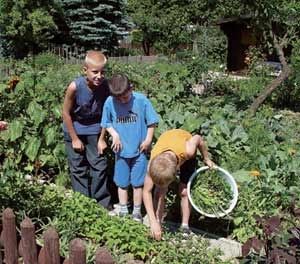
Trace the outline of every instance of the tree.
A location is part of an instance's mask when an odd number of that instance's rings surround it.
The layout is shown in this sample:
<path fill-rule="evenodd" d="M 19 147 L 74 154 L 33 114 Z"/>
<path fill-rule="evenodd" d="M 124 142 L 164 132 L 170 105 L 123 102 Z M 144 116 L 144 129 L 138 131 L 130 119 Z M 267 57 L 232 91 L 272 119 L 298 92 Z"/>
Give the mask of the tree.
<path fill-rule="evenodd" d="M 187 31 L 188 17 L 182 6 L 182 2 L 178 0 L 162 1 L 144 0 L 146 1 L 133 0 L 129 0 L 127 7 L 128 12 L 132 19 L 137 29 L 142 30 L 142 44 L 145 55 L 150 55 L 150 48 L 156 45 L 161 51 L 171 53 L 182 43 L 187 39 Z"/>
<path fill-rule="evenodd" d="M 182 44 L 191 43 L 197 32 L 200 26 L 206 25 L 215 18 L 216 14 L 215 9 L 215 1 L 183 0 L 165 0 L 161 1 L 153 0 L 146 0 L 142 1 L 136 0 L 128 0 L 127 9 L 137 29 L 141 30 L 143 34 L 142 39 L 142 43 L 145 55 L 149 55 L 150 51 L 150 48 L 154 46 L 164 53 L 171 54 Z"/>
<path fill-rule="evenodd" d="M 124 6 L 125 4 L 123 0 L 105 0 L 107 1 L 89 0 L 61 0 L 65 16 L 66 22 L 70 30 L 70 36 L 77 45 L 87 48 L 98 48 L 104 51 L 113 51 L 118 45 L 118 41 L 122 36 L 128 24 L 124 11 Z"/>
<path fill-rule="evenodd" d="M 57 30 L 57 28 L 52 15 L 56 7 L 56 3 L 51 0 L 46 1 L 36 0 L 21 0 L 17 1 L 5 0 L 0 0 L 0 38 L 12 52 L 17 57 L 25 57 L 29 52 L 36 53 L 41 49 L 46 47 L 47 43 L 53 38 Z"/>
<path fill-rule="evenodd" d="M 251 114 L 254 115 L 258 109 L 264 102 L 268 96 L 281 85 L 284 80 L 290 75 L 291 71 L 284 52 L 284 48 L 291 44 L 293 39 L 299 36 L 300 23 L 298 19 L 300 14 L 300 2 L 296 0 L 237 0 L 224 2 L 219 0 L 219 11 L 220 16 L 241 15 L 250 15 L 250 23 L 258 36 L 258 33 L 271 48 L 275 49 L 279 59 L 283 67 L 281 74 L 268 85 L 257 97 L 252 103 L 249 109 Z"/>

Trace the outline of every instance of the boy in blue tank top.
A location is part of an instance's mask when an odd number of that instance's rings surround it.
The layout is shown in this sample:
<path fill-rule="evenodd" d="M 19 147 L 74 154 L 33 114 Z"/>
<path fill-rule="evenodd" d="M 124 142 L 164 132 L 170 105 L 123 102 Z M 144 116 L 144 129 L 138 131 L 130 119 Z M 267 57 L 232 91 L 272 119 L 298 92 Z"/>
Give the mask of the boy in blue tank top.
<path fill-rule="evenodd" d="M 107 61 L 106 57 L 100 51 L 89 51 L 85 58 L 83 70 L 85 75 L 73 80 L 67 88 L 64 100 L 63 111 L 63 123 L 64 139 L 69 161 L 71 179 L 73 190 L 92 198 L 96 199 L 98 203 L 107 208 L 110 203 L 110 195 L 107 188 L 107 178 L 106 174 L 107 162 L 106 158 L 103 153 L 104 149 L 107 147 L 104 140 L 98 141 L 99 137 L 104 137 L 104 131 L 101 130 L 100 122 L 104 103 L 109 95 L 109 90 L 107 82 L 104 77 L 104 67 Z M 87 175 L 87 170 L 89 170 L 90 176 Z"/>
<path fill-rule="evenodd" d="M 120 209 L 119 215 L 124 215 L 128 214 L 128 210 L 127 206 L 128 200 L 128 186 L 131 184 L 133 188 L 133 210 L 132 215 L 134 220 L 142 222 L 141 208 L 142 200 L 142 191 L 148 163 L 146 154 L 151 145 L 155 126 L 159 119 L 150 102 L 145 95 L 134 91 L 127 77 L 121 74 L 115 74 L 109 81 L 109 88 L 112 96 L 107 99 L 104 106 L 103 111 L 101 126 L 107 129 L 112 138 L 112 148 L 115 153 L 115 166 L 114 181 L 118 187 L 118 194 Z"/>

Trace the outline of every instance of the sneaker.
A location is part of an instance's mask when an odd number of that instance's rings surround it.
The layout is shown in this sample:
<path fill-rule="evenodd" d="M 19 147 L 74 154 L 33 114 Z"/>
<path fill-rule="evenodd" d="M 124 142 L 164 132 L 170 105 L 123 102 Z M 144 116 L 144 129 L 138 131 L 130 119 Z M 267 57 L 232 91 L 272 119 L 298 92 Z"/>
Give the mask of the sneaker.
<path fill-rule="evenodd" d="M 114 216 L 122 217 L 128 215 L 128 213 L 123 213 L 121 212 L 121 208 L 119 204 L 115 204 L 113 205 L 114 209 L 108 212 L 109 216 L 113 217 Z"/>
<path fill-rule="evenodd" d="M 143 218 L 141 214 L 139 213 L 135 214 L 133 214 L 132 217 L 133 220 L 141 223 L 143 222 Z"/>
<path fill-rule="evenodd" d="M 183 236 L 189 236 L 193 234 L 194 234 L 190 228 L 189 226 L 182 226 L 179 228 L 179 232 L 182 233 Z"/>
<path fill-rule="evenodd" d="M 109 216 L 113 217 L 114 216 L 118 216 L 120 214 L 120 210 L 119 210 L 116 208 L 112 209 L 114 210 L 109 211 L 108 215 L 109 213 Z"/>

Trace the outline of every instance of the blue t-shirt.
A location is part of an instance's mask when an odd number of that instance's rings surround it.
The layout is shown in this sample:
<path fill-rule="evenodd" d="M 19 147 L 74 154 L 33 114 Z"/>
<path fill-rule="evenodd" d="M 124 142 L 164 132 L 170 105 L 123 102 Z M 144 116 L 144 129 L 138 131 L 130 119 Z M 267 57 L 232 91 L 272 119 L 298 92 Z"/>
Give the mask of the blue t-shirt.
<path fill-rule="evenodd" d="M 73 125 L 77 135 L 92 135 L 99 134 L 101 130 L 100 121 L 101 119 L 103 106 L 105 101 L 109 95 L 109 90 L 107 80 L 103 80 L 103 81 L 99 87 L 92 91 L 87 87 L 86 78 L 82 76 L 74 80 L 76 86 L 76 90 L 74 102 L 71 112 L 71 116 L 73 123 Z M 63 127 L 64 132 L 68 132 L 68 131 L 64 122 Z"/>
<path fill-rule="evenodd" d="M 132 92 L 130 99 L 127 103 L 122 103 L 117 100 L 111 96 L 107 99 L 104 105 L 101 126 L 105 128 L 113 127 L 119 135 L 120 139 L 122 143 L 122 148 L 121 152 L 117 154 L 125 158 L 130 158 L 135 157 L 139 155 L 139 147 L 141 143 L 145 140 L 147 134 L 147 130 L 148 126 L 158 123 L 159 119 L 157 114 L 153 108 L 152 104 L 146 96 L 140 93 L 136 92 Z"/>

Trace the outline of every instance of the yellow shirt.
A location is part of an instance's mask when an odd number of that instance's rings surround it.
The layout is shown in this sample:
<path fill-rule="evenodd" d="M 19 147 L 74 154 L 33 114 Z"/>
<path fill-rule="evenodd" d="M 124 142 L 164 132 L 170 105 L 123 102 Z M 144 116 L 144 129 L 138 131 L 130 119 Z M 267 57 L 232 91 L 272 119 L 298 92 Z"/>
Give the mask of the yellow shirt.
<path fill-rule="evenodd" d="M 179 167 L 187 160 L 186 147 L 186 141 L 192 137 L 192 135 L 188 132 L 184 130 L 180 129 L 173 129 L 165 132 L 158 138 L 157 142 L 153 148 L 151 152 L 150 160 L 151 160 L 158 155 L 163 152 L 167 151 L 171 151 L 175 153 L 177 157 L 178 161 L 178 167 Z"/>

